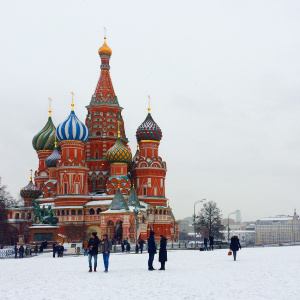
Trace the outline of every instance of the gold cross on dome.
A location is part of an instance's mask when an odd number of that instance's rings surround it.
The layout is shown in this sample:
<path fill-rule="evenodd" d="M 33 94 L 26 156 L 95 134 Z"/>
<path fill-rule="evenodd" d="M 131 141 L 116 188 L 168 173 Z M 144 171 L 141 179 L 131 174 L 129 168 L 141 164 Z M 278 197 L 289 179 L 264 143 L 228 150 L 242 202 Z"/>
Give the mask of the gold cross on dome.
<path fill-rule="evenodd" d="M 148 113 L 152 112 L 151 111 L 150 102 L 151 98 L 149 94 L 148 97 Z"/>
<path fill-rule="evenodd" d="M 51 117 L 51 112 L 52 112 L 51 108 L 51 104 L 52 100 L 51 98 L 48 98 L 49 102 L 49 117 Z"/>
<path fill-rule="evenodd" d="M 30 169 L 30 175 L 31 173 L 30 180 L 31 182 L 32 180 L 32 171 L 34 170 Z"/>
<path fill-rule="evenodd" d="M 71 102 L 72 112 L 74 109 L 74 100 L 73 102 L 74 95 L 75 95 L 73 91 L 71 92 L 70 92 L 72 96 L 72 104 Z"/>

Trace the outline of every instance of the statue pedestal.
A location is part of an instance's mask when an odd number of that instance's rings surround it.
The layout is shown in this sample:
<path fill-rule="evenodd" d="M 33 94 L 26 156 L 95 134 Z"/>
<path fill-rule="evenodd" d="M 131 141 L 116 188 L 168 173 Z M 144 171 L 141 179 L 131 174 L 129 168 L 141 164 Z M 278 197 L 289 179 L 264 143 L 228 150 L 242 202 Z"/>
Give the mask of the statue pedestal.
<path fill-rule="evenodd" d="M 59 226 L 42 224 L 37 224 L 39 225 L 34 225 L 30 227 L 29 226 L 30 232 L 30 243 L 38 243 L 43 241 L 46 240 L 49 242 L 53 242 L 58 240 L 58 232 Z"/>

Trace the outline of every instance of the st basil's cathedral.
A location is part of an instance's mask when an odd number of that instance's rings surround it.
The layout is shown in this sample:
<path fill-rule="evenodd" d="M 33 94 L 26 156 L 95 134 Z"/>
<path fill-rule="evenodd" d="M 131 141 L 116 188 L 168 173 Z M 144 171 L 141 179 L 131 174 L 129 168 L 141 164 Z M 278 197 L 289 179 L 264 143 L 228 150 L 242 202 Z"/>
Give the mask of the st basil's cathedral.
<path fill-rule="evenodd" d="M 82 230 L 85 236 L 91 232 L 97 232 L 99 236 L 107 232 L 110 238 L 121 239 L 127 238 L 132 242 L 149 236 L 150 230 L 155 230 L 157 239 L 162 233 L 170 242 L 178 239 L 178 227 L 165 194 L 165 182 L 167 167 L 166 163 L 159 155 L 159 147 L 163 132 L 153 119 L 149 105 L 147 117 L 136 130 L 137 148 L 134 157 L 128 145 L 122 113 L 122 108 L 119 104 L 110 76 L 110 60 L 112 53 L 104 37 L 104 45 L 98 50 L 101 60 L 101 72 L 95 91 L 87 107 L 87 115 L 84 123 L 76 116 L 72 94 L 71 110 L 69 116 L 55 128 L 51 115 L 52 111 L 49 108 L 49 117 L 44 128 L 33 137 L 32 144 L 36 152 L 39 161 L 38 168 L 34 173 L 34 184 L 31 176 L 29 184 L 19 192 L 24 199 L 24 207 L 17 207 L 12 209 L 9 214 L 9 223 L 19 230 L 19 241 L 27 242 L 47 239 L 54 240 L 54 236 L 40 233 L 35 236 L 30 233 L 34 219 L 34 204 L 38 203 L 41 208 L 50 207 L 57 221 L 58 235 L 67 237 L 71 226 L 78 234 L 78 241 L 82 240 Z"/>

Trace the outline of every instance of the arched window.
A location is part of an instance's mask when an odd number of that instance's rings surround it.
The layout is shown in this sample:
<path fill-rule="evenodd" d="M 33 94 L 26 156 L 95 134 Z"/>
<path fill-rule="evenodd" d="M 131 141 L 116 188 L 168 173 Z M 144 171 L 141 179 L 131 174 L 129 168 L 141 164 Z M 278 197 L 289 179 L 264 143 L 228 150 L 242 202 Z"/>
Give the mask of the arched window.
<path fill-rule="evenodd" d="M 103 177 L 100 177 L 99 180 L 99 184 L 100 186 L 103 185 Z"/>
<path fill-rule="evenodd" d="M 99 213 L 100 215 L 101 210 L 102 212 L 101 208 L 97 208 L 96 212 L 98 216 Z"/>
<path fill-rule="evenodd" d="M 76 213 L 77 212 L 73 209 L 72 211 L 71 209 L 71 215 L 75 215 Z"/>
<path fill-rule="evenodd" d="M 96 136 L 101 136 L 101 132 L 99 131 L 97 131 L 96 134 Z"/>
<path fill-rule="evenodd" d="M 165 211 L 164 209 L 163 214 L 166 215 L 166 210 Z"/>
<path fill-rule="evenodd" d="M 97 188 L 97 179 L 95 178 L 92 179 L 93 185 L 93 190 L 94 192 Z"/>
<path fill-rule="evenodd" d="M 60 216 L 60 210 L 57 210 L 57 216 Z"/>
<path fill-rule="evenodd" d="M 89 211 L 90 215 L 94 215 L 95 213 L 95 211 L 92 207 Z"/>
<path fill-rule="evenodd" d="M 65 211 L 63 209 L 61 212 L 62 217 L 63 216 L 65 216 Z"/>
<path fill-rule="evenodd" d="M 69 213 L 69 210 L 66 210 L 66 214 L 68 217 Z"/>
<path fill-rule="evenodd" d="M 159 214 L 161 215 L 162 214 L 162 210 L 159 210 Z"/>
<path fill-rule="evenodd" d="M 82 210 L 78 210 L 78 215 L 82 216 L 80 215 L 82 215 Z"/>
<path fill-rule="evenodd" d="M 113 227 L 114 223 L 112 221 L 109 221 L 108 220 L 107 225 L 112 225 Z"/>
<path fill-rule="evenodd" d="M 16 213 L 15 215 L 15 219 L 19 219 L 19 213 Z"/>
<path fill-rule="evenodd" d="M 98 159 L 98 152 L 95 152 L 95 159 Z"/>
<path fill-rule="evenodd" d="M 155 213 L 156 214 L 158 214 L 158 210 L 156 208 Z"/>

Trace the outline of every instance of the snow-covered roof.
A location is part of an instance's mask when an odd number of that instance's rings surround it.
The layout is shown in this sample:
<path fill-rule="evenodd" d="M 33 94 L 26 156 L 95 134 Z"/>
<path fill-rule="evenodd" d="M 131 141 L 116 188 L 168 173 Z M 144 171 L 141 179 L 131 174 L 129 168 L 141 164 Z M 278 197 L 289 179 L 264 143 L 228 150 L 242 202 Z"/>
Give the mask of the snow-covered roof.
<path fill-rule="evenodd" d="M 263 218 L 257 221 L 288 221 L 293 219 L 293 217 L 289 216 L 274 216 L 276 217 L 271 217 Z"/>
<path fill-rule="evenodd" d="M 85 206 L 93 206 L 106 205 L 110 205 L 112 200 L 98 200 L 94 201 L 91 201 L 85 204 Z"/>

